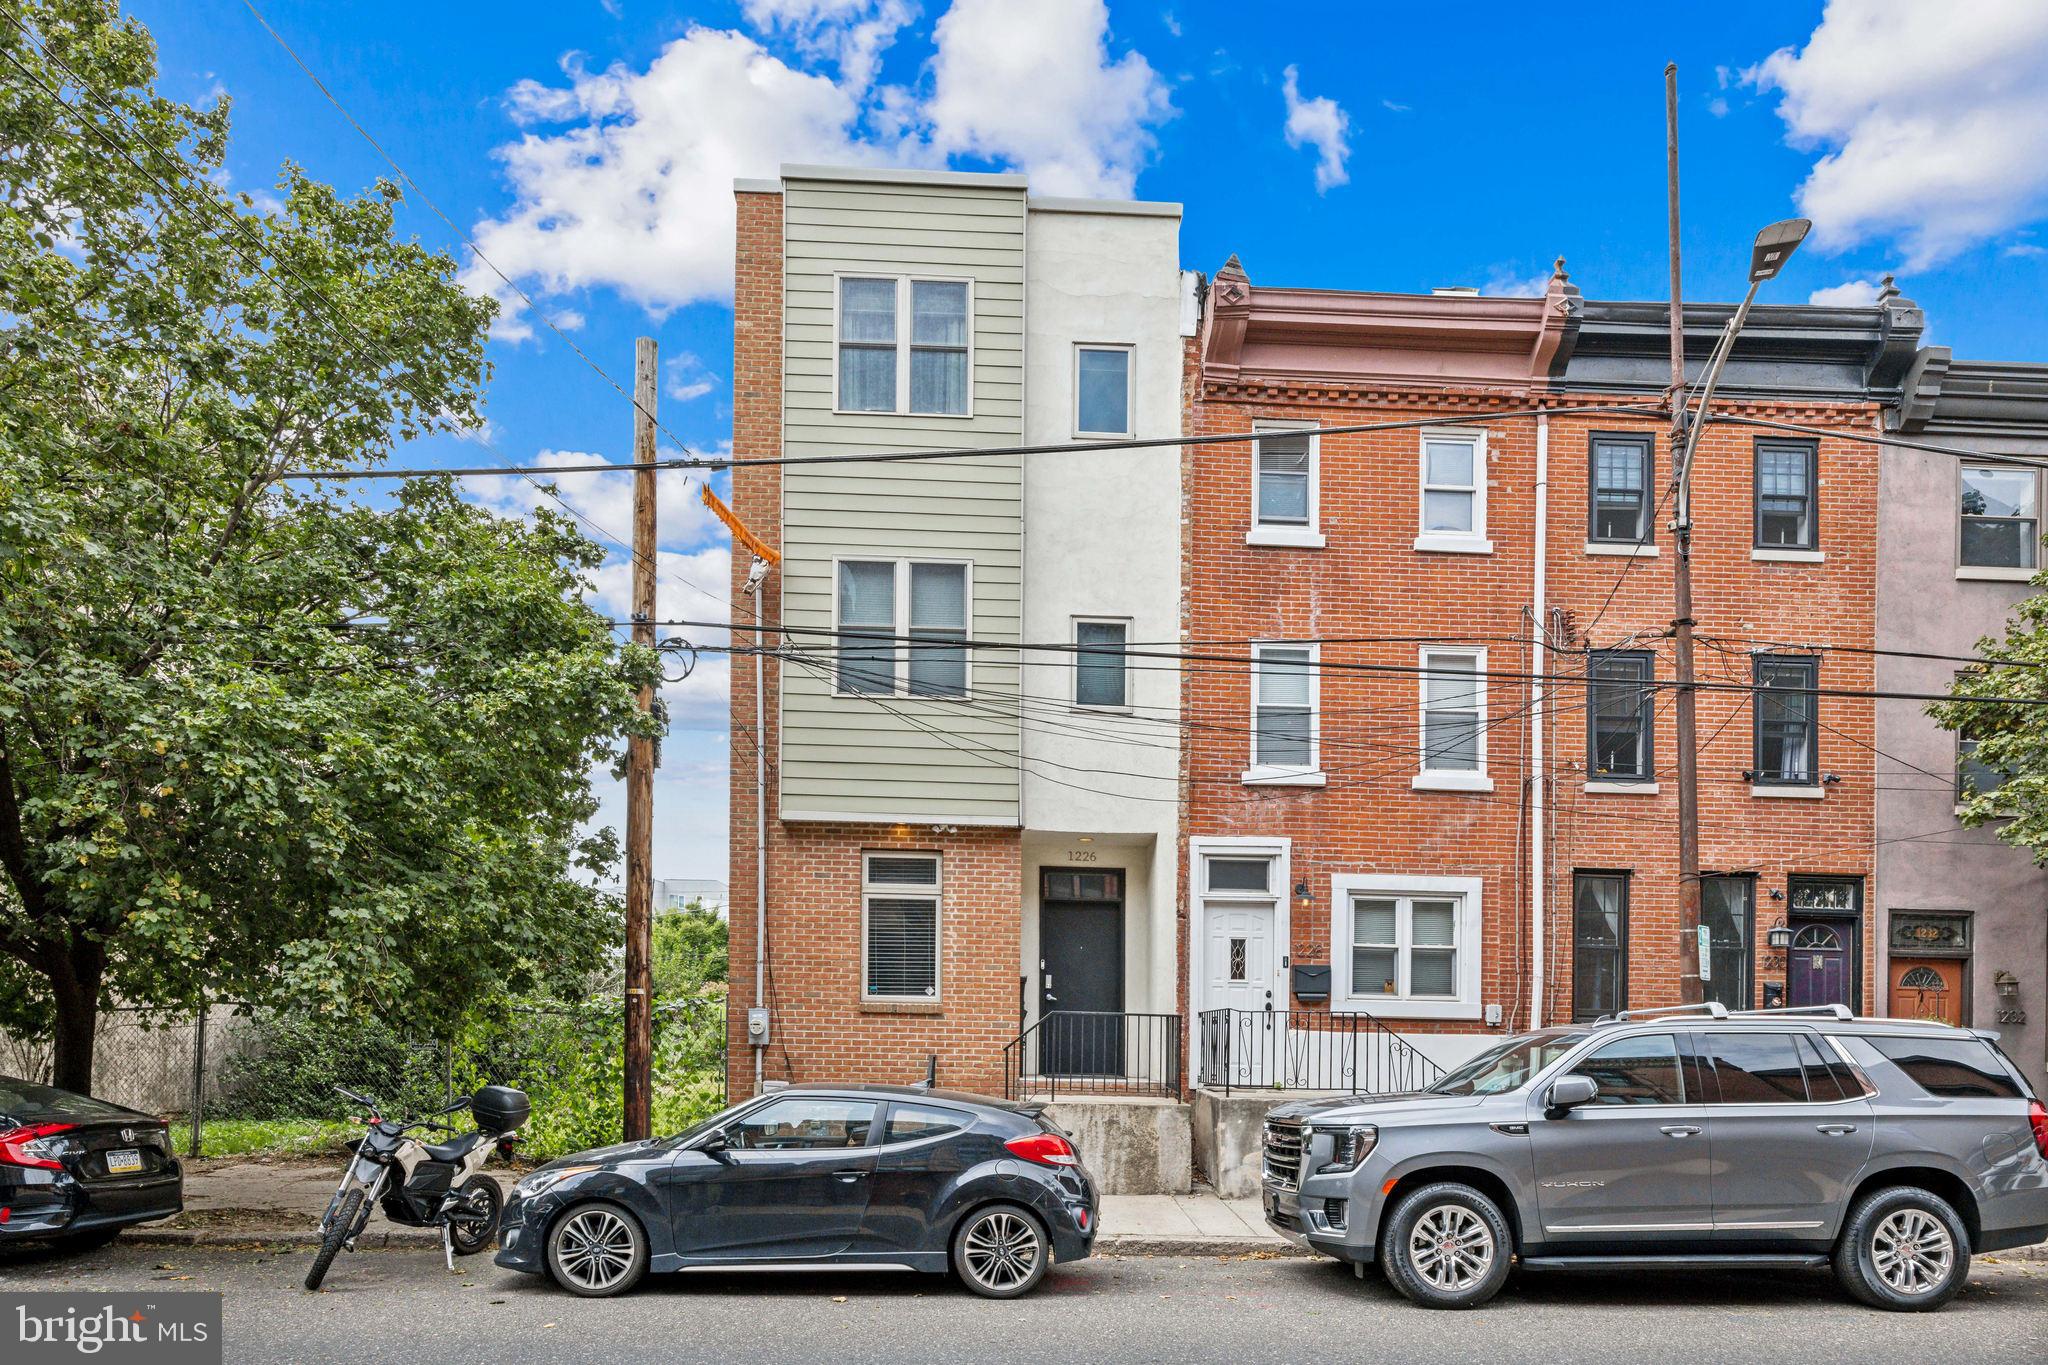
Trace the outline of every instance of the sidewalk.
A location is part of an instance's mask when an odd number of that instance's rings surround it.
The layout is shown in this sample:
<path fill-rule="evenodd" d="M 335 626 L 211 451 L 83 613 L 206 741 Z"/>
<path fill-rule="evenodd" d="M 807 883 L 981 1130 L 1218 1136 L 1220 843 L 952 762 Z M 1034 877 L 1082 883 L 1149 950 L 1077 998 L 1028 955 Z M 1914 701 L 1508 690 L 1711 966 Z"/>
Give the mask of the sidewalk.
<path fill-rule="evenodd" d="M 128 1230 L 122 1240 L 135 1244 L 192 1245 L 264 1243 L 309 1244 L 342 1172 L 340 1158 L 329 1161 L 212 1160 L 186 1162 L 185 1212 L 173 1220 Z M 1258 1199 L 1224 1200 L 1206 1192 L 1186 1195 L 1104 1196 L 1096 1252 L 1105 1255 L 1292 1255 L 1298 1252 L 1265 1226 Z M 377 1216 L 372 1219 L 360 1246 L 439 1246 L 439 1235 L 431 1230 L 398 1227 Z M 503 1171 L 492 1171 L 508 1189 L 513 1179 Z"/>

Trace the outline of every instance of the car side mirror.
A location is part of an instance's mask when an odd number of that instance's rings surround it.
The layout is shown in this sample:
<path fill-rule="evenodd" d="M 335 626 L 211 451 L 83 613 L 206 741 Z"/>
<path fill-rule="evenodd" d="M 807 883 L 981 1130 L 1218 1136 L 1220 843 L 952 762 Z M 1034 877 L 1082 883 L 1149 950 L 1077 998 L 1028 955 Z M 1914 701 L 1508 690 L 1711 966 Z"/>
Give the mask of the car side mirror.
<path fill-rule="evenodd" d="M 723 1160 L 732 1147 L 731 1138 L 727 1130 L 720 1128 L 713 1130 L 702 1139 L 698 1146 L 698 1150 L 718 1160 Z"/>
<path fill-rule="evenodd" d="M 1594 1100 L 1598 1092 L 1597 1082 L 1593 1078 L 1575 1074 L 1562 1077 L 1551 1086 L 1546 1103 L 1547 1112 L 1554 1117 L 1562 1116 L 1571 1110 Z"/>

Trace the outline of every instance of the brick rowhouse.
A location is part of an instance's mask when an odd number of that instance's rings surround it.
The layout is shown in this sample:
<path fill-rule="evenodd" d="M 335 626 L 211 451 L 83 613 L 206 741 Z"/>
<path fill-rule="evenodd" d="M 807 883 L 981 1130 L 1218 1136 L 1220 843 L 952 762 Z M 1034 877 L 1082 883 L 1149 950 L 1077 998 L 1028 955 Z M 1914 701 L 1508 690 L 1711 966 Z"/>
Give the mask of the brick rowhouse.
<path fill-rule="evenodd" d="M 1447 1060 L 1477 1044 L 1429 1035 L 1489 1033 L 1574 1017 L 1576 873 L 1626 877 L 1621 1004 L 1637 1008 L 1677 1002 L 1676 815 L 1668 634 L 1672 613 L 1668 509 L 1659 502 L 1642 552 L 1595 545 L 1589 526 L 1592 435 L 1642 435 L 1653 449 L 1652 501 L 1668 477 L 1668 423 L 1662 415 L 1594 410 L 1662 402 L 1630 366 L 1654 357 L 1639 317 L 1581 336 L 1587 304 L 1559 270 L 1542 299 L 1380 295 L 1253 287 L 1233 260 L 1214 281 L 1188 386 L 1190 434 L 1239 432 L 1263 422 L 1344 425 L 1458 417 L 1484 435 L 1483 532 L 1461 544 L 1418 534 L 1425 492 L 1421 429 L 1320 437 L 1309 535 L 1260 535 L 1249 443 L 1188 447 L 1184 592 L 1189 640 L 1242 653 L 1254 641 L 1320 640 L 1317 772 L 1271 784 L 1255 780 L 1247 757 L 1253 681 L 1244 667 L 1189 670 L 1183 913 L 1201 918 L 1204 840 L 1267 837 L 1285 846 L 1287 947 L 1295 964 L 1332 964 L 1355 949 L 1341 897 L 1393 897 L 1403 879 L 1429 890 L 1464 879 L 1480 896 L 1477 987 L 1457 1008 L 1333 988 L 1331 1004 L 1275 999 L 1274 1006 L 1369 1013 Z M 1799 438 L 1773 429 L 1719 424 L 1702 437 L 1693 485 L 1703 869 L 1750 886 L 1751 970 L 1737 1003 L 1766 1004 L 1786 986 L 1786 954 L 1767 942 L 1795 901 L 1854 903 L 1821 926 L 1853 939 L 1847 1002 L 1867 1009 L 1871 996 L 1872 703 L 1864 698 L 1817 697 L 1815 782 L 1796 787 L 1754 783 L 1753 650 L 1818 659 L 1819 689 L 1869 689 L 1874 616 L 1876 458 L 1871 448 L 1824 437 L 1816 441 L 1818 548 L 1787 554 L 1756 543 L 1756 440 Z M 1722 415 L 1822 427 L 1875 429 L 1903 329 L 1880 310 L 1758 309 L 1716 409 Z M 1483 656 L 1485 686 L 1484 777 L 1447 790 L 1418 772 L 1422 743 L 1419 659 L 1434 644 Z M 1588 648 L 1648 654 L 1654 719 L 1646 780 L 1624 785 L 1588 773 Z M 1697 374 L 1726 309 L 1688 313 L 1689 359 Z M 1542 1018 L 1531 1020 L 1538 867 L 1543 900 Z M 1539 446 L 1546 470 L 1545 574 L 1536 576 Z M 1191 1017 L 1207 1006 L 1199 960 L 1187 972 Z M 1532 715 L 1542 716 L 1543 767 L 1533 766 Z M 1540 709 L 1526 673 L 1550 677 Z M 1591 304 L 1593 314 L 1661 306 Z M 1182 939 L 1199 959 L 1199 922 Z"/>

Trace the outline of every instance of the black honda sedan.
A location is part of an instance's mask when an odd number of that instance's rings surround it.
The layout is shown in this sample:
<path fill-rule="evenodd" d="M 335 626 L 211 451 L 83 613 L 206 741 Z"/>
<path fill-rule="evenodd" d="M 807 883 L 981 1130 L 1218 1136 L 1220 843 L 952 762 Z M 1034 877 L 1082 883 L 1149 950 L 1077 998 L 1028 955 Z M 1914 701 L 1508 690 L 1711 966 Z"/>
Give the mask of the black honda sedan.
<path fill-rule="evenodd" d="M 1072 1143 L 1032 1106 L 918 1087 L 787 1087 L 738 1104 L 676 1137 L 599 1149 L 550 1163 L 519 1181 L 503 1214 L 498 1266 L 549 1277 L 578 1296 L 605 1297 L 631 1290 L 647 1272 L 755 1268 L 890 1269 L 956 1273 L 971 1291 L 989 1298 L 1014 1298 L 1035 1289 L 1051 1264 L 1087 1257 L 1096 1233 L 1097 1192 Z"/>
<path fill-rule="evenodd" d="M 163 1119 L 83 1095 L 0 1075 L 0 1243 L 21 1239 L 49 1239 L 80 1250 L 109 1242 L 125 1226 L 172 1216 L 182 1210 L 182 1171 Z"/>

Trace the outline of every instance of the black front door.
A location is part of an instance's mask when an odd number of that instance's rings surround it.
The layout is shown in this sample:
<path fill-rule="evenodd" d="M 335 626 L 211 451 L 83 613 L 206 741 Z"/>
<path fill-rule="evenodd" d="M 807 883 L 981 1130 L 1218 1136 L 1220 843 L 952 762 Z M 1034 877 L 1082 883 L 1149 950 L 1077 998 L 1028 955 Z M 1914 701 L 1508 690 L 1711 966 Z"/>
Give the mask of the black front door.
<path fill-rule="evenodd" d="M 1840 1004 L 1855 1010 L 1860 1004 L 1862 888 L 1861 878 L 1793 877 L 1790 881 L 1791 902 L 1787 924 L 1793 935 L 1786 961 L 1789 1004 L 1795 1007 Z"/>
<path fill-rule="evenodd" d="M 1041 1026 L 1040 1065 L 1043 1074 L 1061 1076 L 1110 1076 L 1122 1074 L 1124 1049 L 1123 873 L 1119 870 L 1076 872 L 1048 869 L 1042 873 L 1040 933 Z"/>

